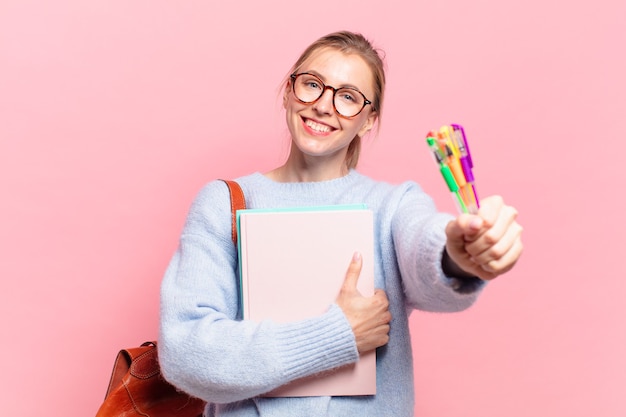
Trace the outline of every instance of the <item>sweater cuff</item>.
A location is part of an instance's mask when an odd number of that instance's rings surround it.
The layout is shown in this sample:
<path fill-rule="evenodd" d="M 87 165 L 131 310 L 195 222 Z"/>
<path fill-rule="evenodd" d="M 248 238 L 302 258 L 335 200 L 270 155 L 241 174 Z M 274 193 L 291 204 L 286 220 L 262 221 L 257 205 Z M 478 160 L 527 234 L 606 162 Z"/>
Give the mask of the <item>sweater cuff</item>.
<path fill-rule="evenodd" d="M 455 264 L 449 256 L 444 245 L 441 257 L 442 272 L 444 273 L 447 284 L 458 293 L 467 294 L 479 291 L 485 285 L 485 281 L 464 271 Z"/>
<path fill-rule="evenodd" d="M 279 326 L 276 333 L 277 345 L 283 350 L 278 357 L 284 358 L 283 367 L 286 377 L 291 380 L 307 376 L 356 362 L 359 357 L 355 339 L 350 325 L 342 310 L 336 304 L 332 304 L 327 312 L 319 317 Z"/>

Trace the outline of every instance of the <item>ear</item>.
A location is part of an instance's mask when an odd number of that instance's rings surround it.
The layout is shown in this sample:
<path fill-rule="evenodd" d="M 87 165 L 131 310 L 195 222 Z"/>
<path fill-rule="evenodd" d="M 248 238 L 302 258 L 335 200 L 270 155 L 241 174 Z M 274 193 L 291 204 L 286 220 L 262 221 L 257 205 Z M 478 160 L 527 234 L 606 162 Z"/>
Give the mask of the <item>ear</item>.
<path fill-rule="evenodd" d="M 359 131 L 358 134 L 361 138 L 372 129 L 373 126 L 377 119 L 378 115 L 375 111 L 372 111 L 368 116 L 364 123 L 362 127 Z"/>
<path fill-rule="evenodd" d="M 291 91 L 291 79 L 288 79 L 285 85 L 283 92 L 283 108 L 285 108 L 286 109 L 289 98 L 289 95 Z"/>

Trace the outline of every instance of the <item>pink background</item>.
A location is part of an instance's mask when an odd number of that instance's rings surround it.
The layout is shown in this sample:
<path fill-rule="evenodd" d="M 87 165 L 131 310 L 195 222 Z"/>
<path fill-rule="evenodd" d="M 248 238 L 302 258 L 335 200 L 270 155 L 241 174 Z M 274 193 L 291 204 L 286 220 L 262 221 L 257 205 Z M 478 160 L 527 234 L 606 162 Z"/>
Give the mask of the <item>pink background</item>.
<path fill-rule="evenodd" d="M 452 122 L 464 124 L 471 142 L 481 196 L 499 193 L 519 209 L 526 249 L 517 269 L 490 285 L 478 304 L 466 313 L 451 315 L 415 313 L 411 316 L 416 359 L 416 414 L 421 417 L 626 416 L 626 329 L 624 299 L 626 288 L 623 156 L 626 152 L 626 57 L 625 2 L 486 1 L 378 2 L 364 0 L 224 2 L 196 1 L 64 0 L 60 1 L 2 0 L 0 9 L 0 275 L 2 282 L 0 309 L 1 352 L 0 407 L 5 416 L 93 416 L 103 398 L 116 351 L 157 337 L 159 282 L 173 251 L 190 202 L 204 182 L 270 169 L 284 160 L 287 136 L 280 107 L 278 84 L 304 47 L 319 36 L 338 29 L 361 30 L 388 53 L 388 94 L 380 136 L 367 140 L 360 171 L 386 181 L 418 180 L 445 211 L 454 207 L 422 141 L 427 130 Z"/>

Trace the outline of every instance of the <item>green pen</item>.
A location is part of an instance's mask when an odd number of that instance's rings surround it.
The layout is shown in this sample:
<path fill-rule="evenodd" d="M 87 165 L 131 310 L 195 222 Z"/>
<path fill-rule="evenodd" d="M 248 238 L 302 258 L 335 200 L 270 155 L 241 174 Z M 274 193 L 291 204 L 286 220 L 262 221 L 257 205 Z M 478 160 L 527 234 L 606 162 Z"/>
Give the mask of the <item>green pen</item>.
<path fill-rule="evenodd" d="M 436 162 L 440 168 L 440 171 L 450 191 L 453 195 L 456 204 L 460 212 L 465 213 L 470 213 L 460 194 L 458 185 L 450 169 L 446 164 L 445 159 L 437 145 L 436 139 L 428 135 L 427 139 L 427 143 L 432 152 Z"/>

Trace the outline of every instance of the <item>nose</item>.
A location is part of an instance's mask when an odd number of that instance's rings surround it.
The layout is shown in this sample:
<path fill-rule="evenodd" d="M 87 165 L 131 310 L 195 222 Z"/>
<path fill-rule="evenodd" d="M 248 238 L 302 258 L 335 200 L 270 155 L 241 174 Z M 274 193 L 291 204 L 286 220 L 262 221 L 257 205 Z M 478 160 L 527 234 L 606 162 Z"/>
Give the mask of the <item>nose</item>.
<path fill-rule="evenodd" d="M 326 86 L 324 91 L 317 101 L 314 104 L 314 109 L 322 114 L 334 114 L 334 107 L 333 103 L 334 97 L 334 91 L 332 87 Z"/>

